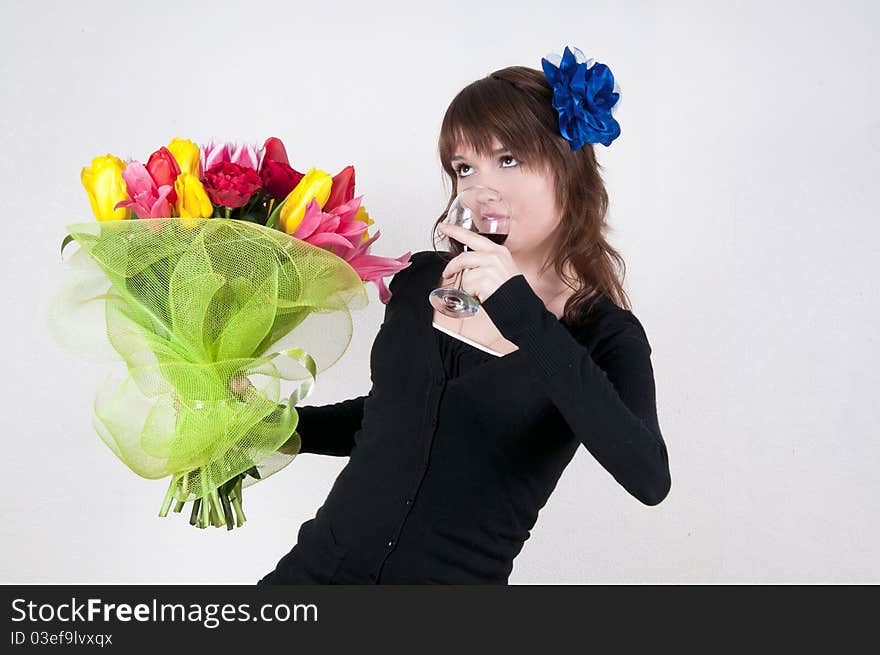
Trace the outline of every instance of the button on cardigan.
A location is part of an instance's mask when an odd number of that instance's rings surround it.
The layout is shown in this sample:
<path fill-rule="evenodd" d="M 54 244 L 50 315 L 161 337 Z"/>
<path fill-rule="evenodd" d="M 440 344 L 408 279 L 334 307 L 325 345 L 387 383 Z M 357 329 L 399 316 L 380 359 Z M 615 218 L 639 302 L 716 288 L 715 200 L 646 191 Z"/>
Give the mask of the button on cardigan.
<path fill-rule="evenodd" d="M 466 366 L 453 372 L 435 327 L 429 297 L 451 255 L 430 250 L 413 254 L 410 266 L 396 273 L 389 284 L 392 295 L 370 353 L 371 387 L 366 395 L 329 405 L 297 407 L 303 453 L 350 457 L 315 516 L 301 525 L 295 546 L 257 584 L 506 584 L 516 558 L 561 475 L 579 447 L 584 447 L 625 490 L 644 505 L 656 505 L 668 494 L 671 484 L 667 451 L 657 419 L 654 378 L 647 335 L 636 317 L 600 294 L 584 302 L 592 307 L 585 326 L 571 327 L 547 310 L 522 274 L 509 278 L 480 305 L 504 337 L 517 345 L 519 349 L 499 357 L 473 348 Z"/>

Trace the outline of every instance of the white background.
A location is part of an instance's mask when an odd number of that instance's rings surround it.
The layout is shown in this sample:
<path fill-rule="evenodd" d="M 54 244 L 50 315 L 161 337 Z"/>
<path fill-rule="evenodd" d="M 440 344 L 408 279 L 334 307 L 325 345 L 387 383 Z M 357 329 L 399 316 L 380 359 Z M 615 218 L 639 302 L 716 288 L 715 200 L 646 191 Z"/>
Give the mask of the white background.
<path fill-rule="evenodd" d="M 626 287 L 652 344 L 660 423 L 669 452 L 674 487 L 662 505 L 648 508 L 629 495 L 582 448 L 566 471 L 514 566 L 511 583 L 733 583 L 880 582 L 880 450 L 876 414 L 878 393 L 877 184 L 880 155 L 876 27 L 880 12 L 872 2 L 560 2 L 400 3 L 160 2 L 6 2 L 0 28 L 3 236 L 5 377 L 0 583 L 255 583 L 292 547 L 300 524 L 314 515 L 347 459 L 304 455 L 272 479 L 245 491 L 246 526 L 232 531 L 191 528 L 183 515 L 156 516 L 168 481 L 143 481 L 116 459 L 91 428 L 91 402 L 106 368 L 82 364 L 52 341 L 44 325 L 44 308 L 59 283 L 59 244 L 67 224 L 93 218 L 78 174 L 91 158 L 106 153 L 142 160 L 176 135 L 196 141 L 284 139 L 296 169 L 357 167 L 357 192 L 382 233 L 373 251 L 388 257 L 430 248 L 430 228 L 449 194 L 436 153 L 443 112 L 459 88 L 508 64 L 540 68 L 541 56 L 572 44 L 611 68 L 623 92 L 617 116 L 623 132 L 610 148 L 596 145 L 611 199 L 611 240 L 627 261 Z M 306 404 L 329 404 L 369 390 L 369 352 L 385 308 L 369 284 L 370 305 L 356 316 L 354 341 L 341 362 L 326 372 Z"/>

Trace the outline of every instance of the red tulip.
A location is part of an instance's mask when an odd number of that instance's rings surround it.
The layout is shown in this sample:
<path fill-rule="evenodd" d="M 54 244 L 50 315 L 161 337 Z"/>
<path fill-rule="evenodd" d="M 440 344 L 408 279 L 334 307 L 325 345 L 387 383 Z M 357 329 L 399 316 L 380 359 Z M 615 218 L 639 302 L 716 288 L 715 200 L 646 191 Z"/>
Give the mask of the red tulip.
<path fill-rule="evenodd" d="M 349 165 L 332 178 L 332 185 L 330 195 L 327 202 L 324 206 L 325 211 L 331 211 L 338 206 L 348 202 L 354 197 L 355 177 L 355 171 L 353 166 Z"/>
<path fill-rule="evenodd" d="M 157 186 L 171 185 L 171 191 L 167 198 L 172 205 L 178 200 L 174 189 L 175 181 L 180 173 L 180 169 L 175 158 L 167 148 L 163 146 L 152 154 L 148 160 L 146 167 Z"/>
<path fill-rule="evenodd" d="M 264 143 L 261 162 L 261 170 L 267 161 L 272 161 L 289 165 L 289 159 L 282 141 L 276 137 L 268 137 Z"/>
<path fill-rule="evenodd" d="M 285 163 L 269 159 L 264 161 L 260 174 L 264 190 L 269 196 L 277 200 L 284 200 L 305 175 L 297 171 Z"/>

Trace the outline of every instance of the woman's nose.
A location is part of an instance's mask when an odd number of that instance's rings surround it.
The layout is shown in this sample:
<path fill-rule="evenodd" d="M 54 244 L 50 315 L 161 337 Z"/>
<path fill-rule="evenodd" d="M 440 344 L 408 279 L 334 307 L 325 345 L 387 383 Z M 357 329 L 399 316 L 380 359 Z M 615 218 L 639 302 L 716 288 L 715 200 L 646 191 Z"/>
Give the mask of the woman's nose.
<path fill-rule="evenodd" d="M 458 189 L 458 193 L 461 193 L 468 189 L 476 186 L 488 189 L 484 194 L 480 194 L 481 199 L 485 194 L 485 197 L 490 198 L 493 196 L 492 192 L 496 192 L 504 196 L 505 192 L 504 186 L 502 181 L 489 175 L 485 175 L 472 181 L 469 178 L 469 183 L 466 187 L 461 185 Z M 472 177 L 477 177 L 476 174 Z"/>

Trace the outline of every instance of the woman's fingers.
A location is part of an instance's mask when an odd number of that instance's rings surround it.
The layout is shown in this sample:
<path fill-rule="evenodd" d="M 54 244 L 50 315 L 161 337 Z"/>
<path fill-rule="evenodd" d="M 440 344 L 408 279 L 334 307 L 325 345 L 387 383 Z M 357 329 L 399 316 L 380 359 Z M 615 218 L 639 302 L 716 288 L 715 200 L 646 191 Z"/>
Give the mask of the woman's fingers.
<path fill-rule="evenodd" d="M 241 376 L 232 376 L 229 381 L 229 387 L 231 392 L 241 397 L 250 389 L 254 388 L 249 378 Z"/>

